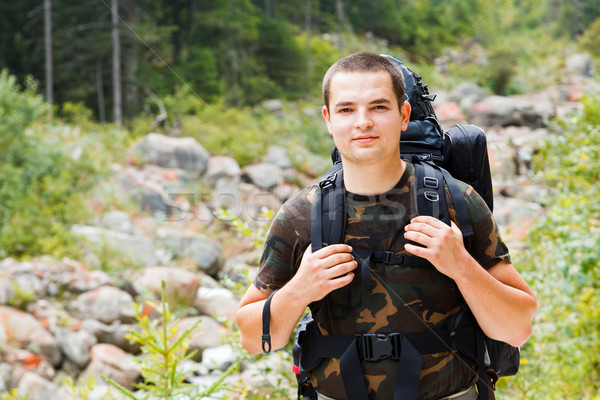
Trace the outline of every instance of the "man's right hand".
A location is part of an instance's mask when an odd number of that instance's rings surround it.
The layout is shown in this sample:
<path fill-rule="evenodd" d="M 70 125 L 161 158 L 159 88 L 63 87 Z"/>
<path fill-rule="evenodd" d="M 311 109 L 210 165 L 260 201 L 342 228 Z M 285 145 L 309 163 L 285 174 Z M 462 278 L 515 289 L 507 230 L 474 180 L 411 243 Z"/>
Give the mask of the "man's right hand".
<path fill-rule="evenodd" d="M 332 291 L 347 285 L 353 280 L 354 276 L 353 270 L 357 268 L 357 263 L 351 253 L 352 249 L 350 246 L 343 244 L 334 244 L 320 249 L 313 253 L 310 244 L 305 251 L 298 271 L 286 286 L 290 286 L 288 289 L 301 291 L 308 304 L 320 300 Z"/>

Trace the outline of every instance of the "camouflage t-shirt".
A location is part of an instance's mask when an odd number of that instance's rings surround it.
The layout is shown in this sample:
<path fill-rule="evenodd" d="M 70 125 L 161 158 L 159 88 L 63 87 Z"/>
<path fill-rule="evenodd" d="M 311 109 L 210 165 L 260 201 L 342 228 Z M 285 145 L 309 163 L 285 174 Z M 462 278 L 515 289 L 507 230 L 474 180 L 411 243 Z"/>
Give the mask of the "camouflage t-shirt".
<path fill-rule="evenodd" d="M 454 281 L 432 268 L 423 268 L 371 263 L 372 290 L 371 294 L 363 294 L 360 273 L 356 273 L 352 283 L 331 293 L 318 303 L 310 306 L 313 316 L 323 335 L 353 335 L 359 333 L 407 333 L 447 327 L 465 302 Z M 366 196 L 346 192 L 346 209 L 347 221 L 344 242 L 355 248 L 374 249 L 408 254 L 404 249 L 404 228 L 416 214 L 414 187 L 414 166 L 406 162 L 407 168 L 397 185 L 391 190 L 380 195 Z M 299 267 L 304 251 L 310 243 L 311 208 L 316 194 L 316 185 L 301 191 L 282 206 L 270 227 L 255 284 L 258 289 L 267 294 L 282 286 L 291 279 Z M 457 392 L 472 385 L 475 377 L 474 363 L 449 351 L 430 355 L 423 355 L 418 399 L 437 399 Z M 510 261 L 508 250 L 501 238 L 492 215 L 482 198 L 469 186 L 460 182 L 474 234 L 465 239 L 466 250 L 485 268 L 489 269 L 502 260 Z M 393 399 L 398 362 L 390 358 L 375 362 L 363 361 L 362 366 L 370 399 Z M 312 382 L 321 394 L 337 399 L 346 399 L 338 357 L 322 361 L 312 372 Z M 453 204 L 446 188 L 450 218 L 458 224 Z"/>

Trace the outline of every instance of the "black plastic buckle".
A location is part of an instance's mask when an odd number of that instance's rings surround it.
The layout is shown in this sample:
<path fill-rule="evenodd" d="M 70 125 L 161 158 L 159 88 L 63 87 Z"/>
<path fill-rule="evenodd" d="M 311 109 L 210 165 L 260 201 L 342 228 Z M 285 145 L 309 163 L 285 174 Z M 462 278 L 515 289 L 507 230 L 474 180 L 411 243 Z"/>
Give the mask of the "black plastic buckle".
<path fill-rule="evenodd" d="M 367 361 L 378 361 L 387 358 L 399 359 L 400 351 L 400 334 L 396 333 L 390 335 L 380 334 L 365 334 L 361 335 L 361 340 L 363 359 Z"/>
<path fill-rule="evenodd" d="M 319 183 L 321 189 L 327 189 L 331 188 L 335 186 L 335 181 L 337 177 L 337 170 L 336 172 L 329 176 L 328 176 L 320 182 Z"/>

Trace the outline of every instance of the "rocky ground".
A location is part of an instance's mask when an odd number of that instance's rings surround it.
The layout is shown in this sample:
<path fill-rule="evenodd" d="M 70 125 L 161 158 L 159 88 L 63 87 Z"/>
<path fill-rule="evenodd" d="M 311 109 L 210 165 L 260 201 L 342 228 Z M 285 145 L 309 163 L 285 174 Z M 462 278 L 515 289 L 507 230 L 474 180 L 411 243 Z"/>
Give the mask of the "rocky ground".
<path fill-rule="evenodd" d="M 256 229 L 268 222 L 264 209 L 275 210 L 301 186 L 317 179 L 293 170 L 286 150 L 273 146 L 263 162 L 241 168 L 233 158 L 211 155 L 192 138 L 173 138 L 151 133 L 132 146 L 127 163 L 114 166 L 110 179 L 100 186 L 93 206 L 99 216 L 88 225 L 73 226 L 73 231 L 91 243 L 121 254 L 138 268 L 127 268 L 112 264 L 96 251 L 79 260 L 44 257 L 22 262 L 11 259 L 0 260 L 0 393 L 13 389 L 32 400 L 71 398 L 61 382 L 66 377 L 110 377 L 129 389 L 140 379 L 140 368 L 132 359 L 141 350 L 123 337 L 135 327 L 133 302 L 160 298 L 160 281 L 166 281 L 167 297 L 190 311 L 180 322 L 182 329 L 201 320 L 190 341 L 190 347 L 198 351 L 196 357 L 188 362 L 189 380 L 199 384 L 216 379 L 214 371 L 224 369 L 235 360 L 235 352 L 226 339 L 230 332 L 223 320 L 232 320 L 239 298 L 223 281 L 238 282 L 244 287 L 252 277 L 261 253 L 250 238 L 239 237 L 215 211 L 221 207 Z M 563 85 L 538 94 L 509 97 L 489 96 L 475 85 L 462 85 L 447 93 L 437 93 L 436 111 L 445 129 L 456 123 L 475 123 L 486 130 L 495 188 L 495 215 L 511 248 L 519 247 L 528 227 L 543 213 L 541 201 L 545 189 L 532 184 L 530 161 L 540 142 L 548 135 L 547 121 L 554 116 L 563 116 L 580 106 L 577 101 L 585 87 L 594 83 L 573 60 Z M 108 209 L 108 197 L 117 198 L 123 209 Z M 260 379 L 247 371 L 242 371 L 243 379 Z M 102 389 L 98 390 L 92 398 L 103 398 Z"/>

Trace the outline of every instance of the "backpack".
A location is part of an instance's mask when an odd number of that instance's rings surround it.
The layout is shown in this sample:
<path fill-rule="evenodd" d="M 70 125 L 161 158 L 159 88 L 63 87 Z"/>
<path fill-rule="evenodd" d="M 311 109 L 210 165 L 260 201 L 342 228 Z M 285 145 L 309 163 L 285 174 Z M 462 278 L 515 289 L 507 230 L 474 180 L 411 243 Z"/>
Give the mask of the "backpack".
<path fill-rule="evenodd" d="M 316 399 L 316 394 L 310 382 L 310 370 L 316 366 L 322 357 L 343 357 L 349 360 L 348 350 L 356 345 L 358 355 L 352 354 L 353 362 L 341 362 L 342 377 L 346 374 L 350 379 L 343 379 L 349 399 L 366 399 L 366 391 L 359 363 L 360 359 L 374 360 L 389 357 L 399 360 L 396 399 L 416 399 L 420 366 L 420 356 L 450 349 L 457 351 L 477 361 L 479 399 L 488 399 L 488 383 L 494 384 L 498 377 L 517 374 L 519 364 L 519 349 L 502 342 L 492 340 L 483 334 L 467 305 L 457 314 L 452 329 L 418 334 L 364 335 L 332 337 L 321 337 L 310 313 L 304 316 L 298 327 L 293 347 L 294 367 L 298 382 L 298 398 Z M 473 233 L 462 194 L 456 180 L 470 184 L 481 196 L 489 208 L 493 211 L 493 192 L 485 132 L 474 125 L 457 125 L 444 133 L 431 104 L 435 98 L 420 77 L 395 58 L 383 55 L 399 66 L 403 73 L 408 100 L 411 105 L 411 114 L 407 130 L 402 132 L 400 141 L 401 157 L 413 163 L 415 170 L 415 186 L 417 210 L 418 215 L 430 215 L 450 224 L 444 184 L 447 185 L 456 210 L 459 226 L 465 238 Z M 341 157 L 335 147 L 331 154 L 333 165 L 318 185 L 316 197 L 312 207 L 311 240 L 313 252 L 325 246 L 343 241 L 346 217 L 345 212 Z M 377 250 L 357 255 L 363 260 L 361 276 L 364 294 L 370 293 L 370 261 L 434 268 L 427 260 L 413 256 L 401 256 L 395 253 Z M 268 339 L 270 296 L 263 310 L 263 350 Z"/>

